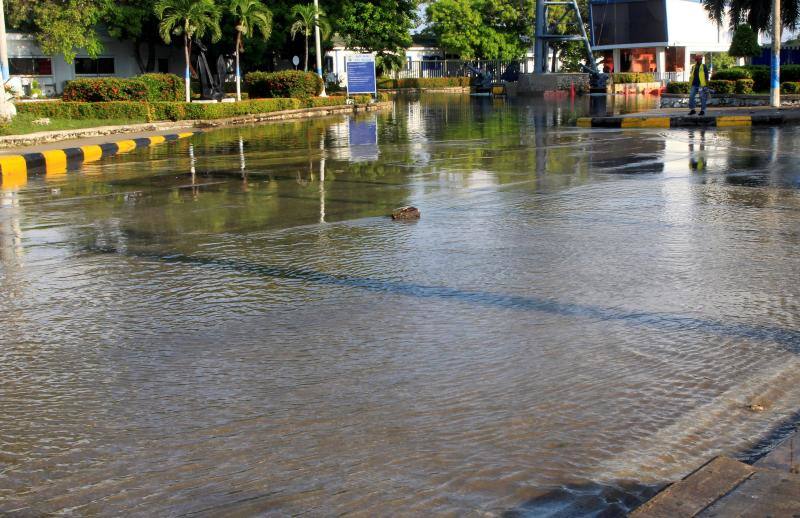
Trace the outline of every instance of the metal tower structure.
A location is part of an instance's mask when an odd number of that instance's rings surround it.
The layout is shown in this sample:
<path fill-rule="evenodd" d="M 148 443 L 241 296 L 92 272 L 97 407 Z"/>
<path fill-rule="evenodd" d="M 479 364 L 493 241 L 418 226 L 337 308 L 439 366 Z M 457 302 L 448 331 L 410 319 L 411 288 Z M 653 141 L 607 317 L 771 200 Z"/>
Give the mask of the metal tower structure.
<path fill-rule="evenodd" d="M 598 72 L 592 50 L 576 0 L 537 0 L 536 13 L 536 36 L 534 52 L 534 73 L 547 73 L 547 58 L 551 43 L 562 41 L 583 41 L 586 47 L 588 68 L 594 73 Z M 581 34 L 557 34 L 550 32 L 551 28 L 557 26 L 573 13 Z M 564 7 L 565 11 L 555 23 L 549 25 L 549 8 L 554 6 Z"/>

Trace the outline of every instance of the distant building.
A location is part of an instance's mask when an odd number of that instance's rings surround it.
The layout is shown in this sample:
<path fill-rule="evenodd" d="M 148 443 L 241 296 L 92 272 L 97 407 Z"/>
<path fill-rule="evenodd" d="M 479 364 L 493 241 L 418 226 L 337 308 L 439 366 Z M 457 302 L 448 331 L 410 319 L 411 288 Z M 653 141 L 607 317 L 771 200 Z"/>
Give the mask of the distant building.
<path fill-rule="evenodd" d="M 7 42 L 11 84 L 26 93 L 30 93 L 31 85 L 36 80 L 45 96 L 61 93 L 66 82 L 75 78 L 112 76 L 119 77 L 130 77 L 141 73 L 136 61 L 132 42 L 118 40 L 109 36 L 101 37 L 103 52 L 96 58 L 90 58 L 86 52 L 79 51 L 73 63 L 67 63 L 62 56 L 47 55 L 39 48 L 33 35 L 21 33 L 7 33 Z M 184 68 L 183 52 L 178 48 L 159 44 L 156 48 L 156 71 L 174 73 L 182 76 Z"/>
<path fill-rule="evenodd" d="M 695 54 L 728 51 L 732 35 L 726 26 L 719 26 L 710 19 L 707 12 L 699 1 L 691 0 L 590 0 L 590 16 L 592 31 L 593 49 L 604 57 L 603 63 L 607 72 L 652 72 L 661 80 L 686 80 Z"/>

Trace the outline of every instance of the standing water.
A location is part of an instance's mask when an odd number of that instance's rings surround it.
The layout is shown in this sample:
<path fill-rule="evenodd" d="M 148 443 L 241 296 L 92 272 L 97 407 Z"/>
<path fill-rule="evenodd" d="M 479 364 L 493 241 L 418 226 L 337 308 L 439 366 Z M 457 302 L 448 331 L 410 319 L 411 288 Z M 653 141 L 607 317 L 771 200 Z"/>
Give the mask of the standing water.
<path fill-rule="evenodd" d="M 712 456 L 757 454 L 770 433 L 797 414 L 800 391 L 800 177 L 796 157 L 800 134 L 797 129 L 693 130 L 585 130 L 563 125 L 594 108 L 587 99 L 539 102 L 432 96 L 397 100 L 391 112 L 227 129 L 83 166 L 82 170 L 2 187 L 0 211 L 0 513 L 102 515 L 397 514 L 615 515 L 623 513 Z M 384 216 L 402 204 L 421 208 L 422 220 L 395 223 Z"/>

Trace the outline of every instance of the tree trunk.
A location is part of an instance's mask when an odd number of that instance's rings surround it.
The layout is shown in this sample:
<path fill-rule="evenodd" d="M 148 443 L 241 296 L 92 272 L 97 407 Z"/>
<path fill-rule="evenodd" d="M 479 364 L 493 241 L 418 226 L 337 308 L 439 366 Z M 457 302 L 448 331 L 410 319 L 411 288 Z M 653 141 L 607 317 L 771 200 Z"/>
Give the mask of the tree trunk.
<path fill-rule="evenodd" d="M 133 41 L 133 51 L 136 62 L 141 74 L 146 72 L 146 65 L 143 60 L 141 56 L 140 51 L 141 41 L 137 39 Z"/>
<path fill-rule="evenodd" d="M 191 102 L 190 77 L 190 42 L 189 38 L 186 34 L 184 37 L 185 43 L 185 99 L 186 103 Z"/>
<path fill-rule="evenodd" d="M 148 54 L 148 60 L 146 66 L 146 72 L 154 72 L 156 67 L 156 49 L 155 44 L 153 40 L 147 40 Z"/>
<path fill-rule="evenodd" d="M 305 52 L 304 67 L 304 71 L 307 72 L 308 70 L 307 65 L 308 67 L 308 58 L 309 54 L 308 45 L 308 40 L 309 38 L 307 34 L 305 37 Z"/>
<path fill-rule="evenodd" d="M 235 54 L 235 59 L 236 87 L 236 97 L 237 101 L 241 101 L 241 95 L 240 62 L 240 55 L 241 39 L 242 35 L 241 31 L 237 31 L 237 36 Z"/>
<path fill-rule="evenodd" d="M 554 47 L 553 50 L 553 54 L 551 66 L 551 72 L 554 73 L 558 70 L 557 69 L 558 49 Z"/>

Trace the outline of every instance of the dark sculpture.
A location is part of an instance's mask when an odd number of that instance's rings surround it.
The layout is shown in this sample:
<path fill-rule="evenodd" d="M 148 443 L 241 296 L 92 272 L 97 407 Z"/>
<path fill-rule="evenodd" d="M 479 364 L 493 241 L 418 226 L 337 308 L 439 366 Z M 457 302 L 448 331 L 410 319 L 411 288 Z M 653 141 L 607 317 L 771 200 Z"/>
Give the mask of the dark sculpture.
<path fill-rule="evenodd" d="M 478 91 L 485 90 L 491 90 L 494 78 L 491 71 L 477 68 L 468 63 L 465 65 L 474 75 L 471 85 L 475 86 Z"/>
<path fill-rule="evenodd" d="M 192 41 L 199 51 L 195 60 L 196 65 L 195 68 L 200 79 L 202 98 L 209 100 L 221 101 L 225 96 L 224 89 L 224 85 L 227 69 L 224 57 L 220 55 L 217 60 L 217 75 L 212 74 L 205 55 L 207 48 L 200 42 L 196 40 Z"/>
<path fill-rule="evenodd" d="M 594 68 L 582 64 L 581 67 L 584 72 L 589 74 L 590 92 L 605 92 L 609 75 L 599 72 L 596 67 Z"/>

